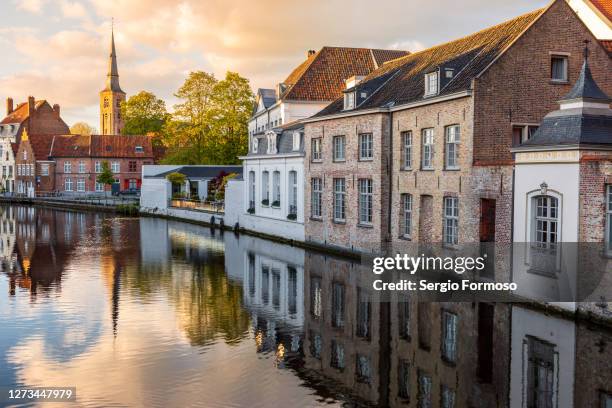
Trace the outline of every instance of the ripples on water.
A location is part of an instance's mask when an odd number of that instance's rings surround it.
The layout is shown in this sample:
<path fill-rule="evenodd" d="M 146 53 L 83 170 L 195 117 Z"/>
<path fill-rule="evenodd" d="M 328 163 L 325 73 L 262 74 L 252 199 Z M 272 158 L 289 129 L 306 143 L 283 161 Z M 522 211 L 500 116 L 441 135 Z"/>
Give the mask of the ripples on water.
<path fill-rule="evenodd" d="M 0 388 L 18 386 L 77 386 L 78 406 L 240 407 L 313 406 L 431 406 L 481 407 L 508 406 L 510 398 L 547 403 L 552 395 L 567 406 L 606 400 L 608 391 L 612 392 L 612 337 L 606 331 L 587 329 L 573 323 L 508 305 L 418 303 L 416 299 L 399 299 L 382 305 L 370 291 L 372 274 L 346 261 L 245 236 L 237 236 L 187 224 L 150 218 L 138 219 L 20 207 L 0 207 L 0 254 L 3 262 L 0 277 Z M 512 337 L 528 348 L 533 336 L 512 323 L 513 314 L 545 331 L 538 353 L 516 352 Z M 595 368 L 608 373 L 581 377 L 581 371 L 590 372 Z M 582 378 L 582 390 L 572 391 L 574 379 Z M 540 384 L 532 384 L 529 370 L 537 371 Z M 523 369 L 524 357 L 535 362 Z M 527 382 L 530 388 L 515 388 Z"/>

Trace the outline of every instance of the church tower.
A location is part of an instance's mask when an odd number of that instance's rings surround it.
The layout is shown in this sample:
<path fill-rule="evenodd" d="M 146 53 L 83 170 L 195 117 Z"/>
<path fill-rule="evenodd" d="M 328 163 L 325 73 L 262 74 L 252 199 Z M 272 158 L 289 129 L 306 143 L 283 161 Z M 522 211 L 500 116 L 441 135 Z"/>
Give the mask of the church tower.
<path fill-rule="evenodd" d="M 123 120 L 121 116 L 121 103 L 126 100 L 126 94 L 120 89 L 114 38 L 114 29 L 111 32 L 111 50 L 109 60 L 109 65 L 105 88 L 100 93 L 100 133 L 104 135 L 115 134 L 120 134 L 123 129 Z"/>

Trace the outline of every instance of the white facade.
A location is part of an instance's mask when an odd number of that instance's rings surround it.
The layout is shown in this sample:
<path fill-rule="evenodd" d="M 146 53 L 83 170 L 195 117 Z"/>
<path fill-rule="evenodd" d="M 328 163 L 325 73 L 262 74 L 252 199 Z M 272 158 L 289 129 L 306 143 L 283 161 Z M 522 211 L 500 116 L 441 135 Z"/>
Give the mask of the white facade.
<path fill-rule="evenodd" d="M 587 0 L 568 0 L 568 3 L 597 39 L 606 40 L 612 39 L 612 22 L 608 21 L 606 17 L 592 4 Z"/>
<path fill-rule="evenodd" d="M 5 192 L 15 192 L 15 159 L 13 150 L 11 144 L 16 142 L 16 136 L 20 127 L 20 124 L 9 124 L 5 125 L 0 125 L 0 179 L 1 189 Z"/>
<path fill-rule="evenodd" d="M 261 133 L 279 126 L 310 117 L 318 112 L 328 105 L 332 101 L 278 101 L 266 109 L 259 99 L 256 113 L 250 119 L 248 125 L 249 137 L 257 133 Z"/>

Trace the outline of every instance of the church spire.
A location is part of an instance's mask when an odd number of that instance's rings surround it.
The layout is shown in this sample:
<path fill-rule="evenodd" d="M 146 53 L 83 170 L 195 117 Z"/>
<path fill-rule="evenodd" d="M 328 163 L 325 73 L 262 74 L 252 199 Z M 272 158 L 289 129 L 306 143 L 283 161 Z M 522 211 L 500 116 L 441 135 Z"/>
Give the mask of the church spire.
<path fill-rule="evenodd" d="M 108 70 L 106 86 L 106 90 L 110 90 L 119 92 L 123 92 L 122 91 L 119 84 L 119 77 L 117 65 L 117 60 L 115 47 L 114 36 L 114 21 L 111 28 L 111 47 L 109 59 L 109 66 Z"/>

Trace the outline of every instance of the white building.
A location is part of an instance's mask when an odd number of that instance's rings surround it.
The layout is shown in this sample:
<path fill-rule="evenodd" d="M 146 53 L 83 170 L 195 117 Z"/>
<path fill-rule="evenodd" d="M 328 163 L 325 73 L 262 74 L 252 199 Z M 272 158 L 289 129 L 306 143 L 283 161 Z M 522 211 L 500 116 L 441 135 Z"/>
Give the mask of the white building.
<path fill-rule="evenodd" d="M 513 280 L 518 284 L 520 295 L 542 302 L 564 302 L 558 306 L 574 310 L 576 302 L 589 301 L 593 302 L 610 301 L 605 275 L 612 269 L 612 151 L 612 117 L 611 100 L 592 79 L 586 57 L 580 75 L 571 91 L 560 102 L 560 109 L 547 114 L 532 138 L 513 150 L 515 155 Z"/>

